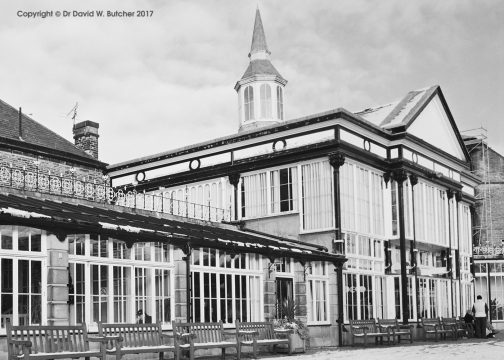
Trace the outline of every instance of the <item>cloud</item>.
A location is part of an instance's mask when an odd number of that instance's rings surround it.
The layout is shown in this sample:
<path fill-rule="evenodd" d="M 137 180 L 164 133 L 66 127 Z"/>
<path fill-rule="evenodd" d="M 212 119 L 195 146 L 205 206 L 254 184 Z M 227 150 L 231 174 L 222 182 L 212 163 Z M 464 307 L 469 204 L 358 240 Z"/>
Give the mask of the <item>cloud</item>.
<path fill-rule="evenodd" d="M 111 163 L 159 152 L 233 133 L 238 129 L 237 100 L 233 86 L 247 68 L 256 2 L 224 0 L 160 1 L 133 0 L 119 1 L 58 1 L 45 0 L 10 2 L 0 5 L 0 42 L 4 56 L 0 57 L 0 97 L 14 106 L 23 106 L 38 121 L 71 140 L 71 120 L 64 116 L 79 101 L 79 120 L 91 119 L 100 123 L 100 149 L 102 160 Z M 503 97 L 504 32 L 502 23 L 504 4 L 496 0 L 474 1 L 444 0 L 404 1 L 290 0 L 287 7 L 285 1 L 273 0 L 259 3 L 274 66 L 289 82 L 286 89 L 286 113 L 289 119 L 339 107 L 356 110 L 389 102 L 401 97 L 408 91 L 437 83 L 441 85 L 460 129 L 483 123 L 493 134 L 503 130 L 497 105 Z M 153 9 L 154 17 L 142 19 L 62 19 L 30 20 L 16 17 L 16 10 L 59 9 L 95 9 L 114 10 Z M 494 147 L 504 151 L 503 139 L 495 139 Z"/>

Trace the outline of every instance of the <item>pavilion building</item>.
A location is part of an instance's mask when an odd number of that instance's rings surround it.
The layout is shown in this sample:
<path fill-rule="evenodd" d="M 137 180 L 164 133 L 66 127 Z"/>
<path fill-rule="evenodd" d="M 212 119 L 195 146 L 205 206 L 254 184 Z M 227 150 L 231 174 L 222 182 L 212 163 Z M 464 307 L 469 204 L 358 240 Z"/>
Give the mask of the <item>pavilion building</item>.
<path fill-rule="evenodd" d="M 474 300 L 472 263 L 472 210 L 475 203 L 475 189 L 480 180 L 471 171 L 471 159 L 440 87 L 434 86 L 409 92 L 399 100 L 382 106 L 353 112 L 340 108 L 287 121 L 284 101 L 287 82 L 272 63 L 260 14 L 257 9 L 247 70 L 235 86 L 238 97 L 238 130 L 236 134 L 108 166 L 107 171 L 114 188 L 124 189 L 117 203 L 125 204 L 151 197 L 162 201 L 147 200 L 147 208 L 181 214 L 192 212 L 211 219 L 216 212 L 211 209 L 224 209 L 222 221 L 254 234 L 271 236 L 312 245 L 348 260 L 343 267 L 336 261 L 316 262 L 272 255 L 255 257 L 239 269 L 229 267 L 220 250 L 203 247 L 192 249 L 190 264 L 191 282 L 187 288 L 190 301 L 188 317 L 195 321 L 223 320 L 226 325 L 232 327 L 235 319 L 261 320 L 282 317 L 281 306 L 289 298 L 296 302 L 299 316 L 309 324 L 312 346 L 345 344 L 344 326 L 350 319 L 397 318 L 406 323 L 422 318 L 461 316 Z M 258 307 L 237 309 L 229 316 L 230 306 L 246 299 Z M 243 282 L 247 278 L 250 284 L 244 292 L 236 292 Z"/>

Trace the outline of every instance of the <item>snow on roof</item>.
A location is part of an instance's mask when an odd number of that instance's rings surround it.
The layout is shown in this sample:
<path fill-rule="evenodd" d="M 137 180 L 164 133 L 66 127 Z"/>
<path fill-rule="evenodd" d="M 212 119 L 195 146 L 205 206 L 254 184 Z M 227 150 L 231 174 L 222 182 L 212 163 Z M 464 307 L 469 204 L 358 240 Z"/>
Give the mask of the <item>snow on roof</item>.
<path fill-rule="evenodd" d="M 362 116 L 366 120 L 378 126 L 379 126 L 390 112 L 397 106 L 398 102 L 394 102 L 396 103 L 391 103 L 373 108 L 369 108 L 355 114 Z"/>
<path fill-rule="evenodd" d="M 402 99 L 392 102 L 388 104 L 366 109 L 355 113 L 370 122 L 385 129 L 387 129 L 402 125 L 406 125 L 414 112 L 416 107 L 421 104 L 423 99 L 425 99 L 425 95 L 435 90 L 438 86 L 433 86 L 408 92 Z"/>

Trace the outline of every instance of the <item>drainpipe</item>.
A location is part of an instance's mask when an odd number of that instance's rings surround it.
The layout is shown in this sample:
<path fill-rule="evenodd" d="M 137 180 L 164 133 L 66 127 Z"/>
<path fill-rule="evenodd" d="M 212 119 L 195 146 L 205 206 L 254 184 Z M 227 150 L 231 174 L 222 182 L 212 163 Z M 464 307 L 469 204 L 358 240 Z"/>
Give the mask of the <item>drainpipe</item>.
<path fill-rule="evenodd" d="M 462 305 L 462 289 L 461 285 L 460 256 L 461 251 L 460 250 L 460 227 L 459 208 L 458 204 L 460 201 L 462 196 L 460 192 L 455 192 L 456 208 L 456 213 L 457 245 L 458 253 L 456 259 L 456 273 L 458 278 L 459 290 L 459 315 L 465 314 L 465 310 L 463 310 Z M 472 245 L 472 238 L 471 243 Z"/>
<path fill-rule="evenodd" d="M 329 160 L 330 164 L 333 168 L 334 205 L 335 217 L 335 240 L 342 240 L 341 221 L 341 207 L 340 184 L 340 174 L 339 169 L 345 162 L 345 155 L 340 152 L 329 153 Z M 338 317 L 337 321 L 338 325 L 338 346 L 343 346 L 343 325 L 344 321 L 343 314 L 344 310 L 343 303 L 343 262 L 337 268 L 337 283 L 338 313 Z M 333 242 L 333 253 L 336 250 Z"/>
<path fill-rule="evenodd" d="M 489 314 L 488 316 L 491 324 L 492 321 L 492 310 L 491 291 L 491 281 L 490 274 L 491 276 L 490 267 L 491 263 L 490 262 L 486 262 L 487 273 L 487 277 L 488 295 L 488 302 L 486 302 L 490 305 L 488 306 L 489 310 Z"/>
<path fill-rule="evenodd" d="M 448 221 L 449 227 L 448 225 L 449 244 L 447 257 L 448 273 L 450 277 L 451 299 L 451 317 L 454 317 L 454 305 L 453 282 L 453 277 L 452 254 L 452 230 L 451 232 L 452 225 L 452 221 L 450 200 L 454 197 L 454 192 L 449 188 L 446 192 L 448 200 Z"/>
<path fill-rule="evenodd" d="M 234 190 L 234 220 L 237 221 L 238 219 L 238 215 L 239 211 L 238 206 L 238 195 L 239 197 L 238 185 L 240 178 L 240 174 L 238 173 L 233 173 L 228 175 L 229 181 L 233 186 Z"/>
<path fill-rule="evenodd" d="M 412 259 L 412 263 L 414 267 L 415 294 L 416 308 L 416 312 L 417 322 L 418 322 L 420 313 L 419 292 L 418 267 L 417 259 L 418 251 L 416 245 L 416 241 L 415 208 L 415 197 L 414 188 L 416 184 L 417 186 L 418 181 L 418 177 L 412 173 L 409 177 L 412 188 L 412 220 L 413 242 L 413 250 L 414 260 Z"/>
<path fill-rule="evenodd" d="M 186 316 L 186 322 L 192 322 L 192 306 L 191 298 L 192 292 L 191 261 L 191 257 L 192 249 L 189 243 L 183 249 L 184 255 L 183 259 L 186 264 L 186 307 L 187 311 Z"/>
<path fill-rule="evenodd" d="M 406 254 L 406 247 L 404 209 L 404 196 L 403 191 L 404 187 L 403 184 L 408 178 L 406 171 L 403 169 L 398 169 L 393 172 L 393 179 L 397 182 L 398 186 L 399 223 L 400 250 L 401 284 L 401 290 L 402 310 L 403 324 L 408 324 L 409 316 L 408 285 L 407 271 Z"/>

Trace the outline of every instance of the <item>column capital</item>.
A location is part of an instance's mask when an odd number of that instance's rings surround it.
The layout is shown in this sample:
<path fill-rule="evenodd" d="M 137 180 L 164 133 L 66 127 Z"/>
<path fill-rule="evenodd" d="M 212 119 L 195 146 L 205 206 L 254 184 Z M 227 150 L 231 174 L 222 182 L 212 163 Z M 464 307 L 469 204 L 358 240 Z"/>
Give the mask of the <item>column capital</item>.
<path fill-rule="evenodd" d="M 187 243 L 181 247 L 181 249 L 186 257 L 190 257 L 190 256 L 192 252 L 192 248 L 190 244 L 188 243 Z"/>
<path fill-rule="evenodd" d="M 236 172 L 234 173 L 232 173 L 228 174 L 229 182 L 236 188 L 239 182 L 241 176 L 240 173 Z"/>
<path fill-rule="evenodd" d="M 456 191 L 452 189 L 447 189 L 446 192 L 448 199 L 450 199 L 454 196 Z"/>
<path fill-rule="evenodd" d="M 418 176 L 414 174 L 410 174 L 409 177 L 410 182 L 412 186 L 413 187 L 418 184 Z"/>
<path fill-rule="evenodd" d="M 388 171 L 383 174 L 383 178 L 386 185 L 387 187 L 388 185 L 388 184 L 392 176 L 392 175 L 391 171 Z"/>
<path fill-rule="evenodd" d="M 339 152 L 333 152 L 328 154 L 329 160 L 330 165 L 336 170 L 338 170 L 345 162 L 345 156 L 343 153 Z"/>
<path fill-rule="evenodd" d="M 404 181 L 408 179 L 408 175 L 405 169 L 397 169 L 392 172 L 392 179 L 402 184 Z"/>
<path fill-rule="evenodd" d="M 61 242 L 65 241 L 66 238 L 68 234 L 69 233 L 57 230 L 52 230 L 47 232 L 50 234 L 52 234 Z"/>

